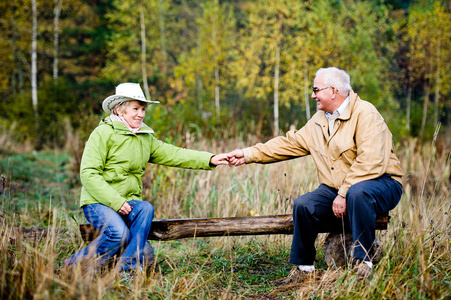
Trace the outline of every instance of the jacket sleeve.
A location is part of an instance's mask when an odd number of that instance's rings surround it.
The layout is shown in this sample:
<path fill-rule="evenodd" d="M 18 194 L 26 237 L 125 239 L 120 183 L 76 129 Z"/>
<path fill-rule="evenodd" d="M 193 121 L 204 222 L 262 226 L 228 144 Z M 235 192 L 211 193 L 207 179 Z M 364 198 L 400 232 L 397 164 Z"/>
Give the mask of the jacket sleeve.
<path fill-rule="evenodd" d="M 101 203 L 117 211 L 118 211 L 126 200 L 114 189 L 106 182 L 102 175 L 105 165 L 108 152 L 108 135 L 104 135 L 98 130 L 94 130 L 90 136 L 86 144 L 82 158 L 80 169 L 80 178 L 83 186 L 92 197 Z"/>
<path fill-rule="evenodd" d="M 153 136 L 151 136 L 152 141 L 149 162 L 153 163 L 167 166 L 184 168 L 191 169 L 197 169 L 212 170 L 216 167 L 214 165 L 210 165 L 210 158 L 215 155 L 208 152 L 192 150 L 187 149 L 174 146 L 163 142 L 157 139 Z"/>
<path fill-rule="evenodd" d="M 365 180 L 369 180 L 377 178 L 386 173 L 392 152 L 392 136 L 381 115 L 376 112 L 371 112 L 363 116 L 358 122 L 355 136 L 355 140 L 357 151 L 356 159 L 349 169 L 345 177 L 342 185 L 339 189 L 338 194 L 345 197 L 348 190 L 352 185 Z"/>
<path fill-rule="evenodd" d="M 279 161 L 292 159 L 310 154 L 305 137 L 306 130 L 305 126 L 298 131 L 294 130 L 287 132 L 286 136 L 280 136 L 272 139 L 263 144 L 259 143 L 254 146 L 248 148 L 244 148 L 243 151 L 246 163 L 270 163 Z"/>

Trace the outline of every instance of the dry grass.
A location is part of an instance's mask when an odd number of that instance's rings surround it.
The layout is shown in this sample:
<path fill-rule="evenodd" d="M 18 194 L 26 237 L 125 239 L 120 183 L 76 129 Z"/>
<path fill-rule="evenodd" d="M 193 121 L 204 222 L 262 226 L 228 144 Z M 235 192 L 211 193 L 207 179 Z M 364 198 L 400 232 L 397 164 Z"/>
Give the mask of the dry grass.
<path fill-rule="evenodd" d="M 78 189 L 63 181 L 58 189 L 53 184 L 51 190 L 59 189 L 58 193 L 49 195 L 41 187 L 31 194 L 24 194 L 27 185 L 13 191 L 15 180 L 13 171 L 1 170 L 9 182 L 0 196 L 2 201 L 0 255 L 0 298 L 5 299 L 35 298 L 40 299 L 123 299 L 290 299 L 303 298 L 400 299 L 421 298 L 444 299 L 449 297 L 451 288 L 450 223 L 450 149 L 437 153 L 434 143 L 417 148 L 415 141 L 406 141 L 397 149 L 404 168 L 408 173 L 404 186 L 405 192 L 399 205 L 393 212 L 389 230 L 379 233 L 386 254 L 370 278 L 363 280 L 357 277 L 348 269 L 326 269 L 320 247 L 325 236 L 319 238 L 318 268 L 323 271 L 315 278 L 292 286 L 276 287 L 273 283 L 289 273 L 288 257 L 291 236 L 234 237 L 190 239 L 152 243 L 158 255 L 155 269 L 146 273 L 137 273 L 134 281 L 129 281 L 114 269 L 101 271 L 61 268 L 62 260 L 83 245 L 77 231 L 77 222 L 84 222 L 83 215 L 70 204 L 77 201 Z M 261 215 L 290 213 L 293 199 L 317 187 L 316 173 L 312 160 L 306 158 L 270 165 L 251 165 L 238 168 L 219 167 L 214 172 L 181 170 L 163 167 L 149 166 L 145 178 L 145 198 L 153 203 L 156 209 L 156 218 L 170 218 Z M 218 143 L 186 141 L 189 148 L 217 152 L 224 152 L 246 145 L 239 139 Z M 45 175 L 32 185 L 48 185 Z M 15 207 L 13 203 L 19 199 L 28 205 Z M 248 145 L 257 142 L 256 138 L 249 137 Z"/>

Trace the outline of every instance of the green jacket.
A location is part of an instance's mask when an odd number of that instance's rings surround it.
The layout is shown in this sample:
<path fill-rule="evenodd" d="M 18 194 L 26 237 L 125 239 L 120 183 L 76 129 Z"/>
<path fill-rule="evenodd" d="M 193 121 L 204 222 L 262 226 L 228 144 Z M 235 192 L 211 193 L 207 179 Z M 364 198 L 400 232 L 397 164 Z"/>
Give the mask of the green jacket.
<path fill-rule="evenodd" d="M 151 128 L 144 126 L 135 135 L 121 122 L 112 122 L 108 117 L 101 121 L 91 134 L 86 144 L 82 158 L 80 169 L 80 175 L 82 186 L 80 202 L 80 206 L 96 203 L 101 203 L 118 211 L 126 200 L 142 200 L 142 177 L 148 162 L 167 166 L 194 169 L 201 169 L 210 170 L 215 168 L 209 164 L 212 154 L 207 152 L 184 149 L 163 142 L 155 138 Z"/>

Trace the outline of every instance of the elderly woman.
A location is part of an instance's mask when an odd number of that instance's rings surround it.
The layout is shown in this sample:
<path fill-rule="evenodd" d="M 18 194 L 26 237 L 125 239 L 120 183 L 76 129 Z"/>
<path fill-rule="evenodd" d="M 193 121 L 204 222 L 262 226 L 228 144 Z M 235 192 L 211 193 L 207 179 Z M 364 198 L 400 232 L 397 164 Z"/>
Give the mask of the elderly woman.
<path fill-rule="evenodd" d="M 82 187 L 80 204 L 87 219 L 101 234 L 85 248 L 79 251 L 64 261 L 64 266 L 75 265 L 85 259 L 99 256 L 98 266 L 103 265 L 116 254 L 120 255 L 118 265 L 121 271 L 134 269 L 144 265 L 149 258 L 144 257 L 143 253 L 153 256 L 153 251 L 147 239 L 154 214 L 154 209 L 151 203 L 142 200 L 142 177 L 148 162 L 168 166 L 195 169 L 211 170 L 217 165 L 227 165 L 226 154 L 214 155 L 210 153 L 185 149 L 161 142 L 153 136 L 153 130 L 143 123 L 146 108 L 149 103 L 160 103 L 156 101 L 149 101 L 145 97 L 138 83 L 122 83 L 116 87 L 116 94 L 108 97 L 103 102 L 102 109 L 110 115 L 99 123 L 91 134 L 85 147 L 81 163 L 80 172 Z"/>

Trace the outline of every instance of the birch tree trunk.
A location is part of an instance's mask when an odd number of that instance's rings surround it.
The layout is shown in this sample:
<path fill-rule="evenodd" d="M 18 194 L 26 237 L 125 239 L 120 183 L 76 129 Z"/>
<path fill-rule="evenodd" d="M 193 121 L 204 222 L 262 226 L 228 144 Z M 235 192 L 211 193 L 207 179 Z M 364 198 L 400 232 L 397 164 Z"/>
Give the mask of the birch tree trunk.
<path fill-rule="evenodd" d="M 55 82 L 58 78 L 58 64 L 59 36 L 59 19 L 61 11 L 62 1 L 63 0 L 55 0 L 54 15 L 54 52 L 53 73 L 53 79 Z"/>
<path fill-rule="evenodd" d="M 16 9 L 15 6 L 12 6 L 12 10 L 11 31 L 12 38 L 11 39 L 12 43 L 13 59 L 14 65 L 17 70 L 17 77 L 15 72 L 13 72 L 12 77 L 12 84 L 11 88 L 13 95 L 15 95 L 17 90 L 18 82 L 18 78 L 16 78 L 21 76 L 21 70 L 22 70 L 19 66 L 19 61 L 17 53 L 17 43 L 16 24 L 14 14 Z"/>
<path fill-rule="evenodd" d="M 199 64 L 200 63 L 196 64 L 196 93 L 199 112 L 203 109 L 202 97 L 203 91 L 203 84 L 201 72 L 201 67 L 200 69 Z M 197 44 L 197 57 L 200 58 L 202 54 L 202 35 L 198 33 Z"/>
<path fill-rule="evenodd" d="M 38 107 L 37 84 L 37 13 L 36 0 L 32 0 L 32 42 L 31 65 L 31 77 L 32 99 L 32 103 L 34 112 L 36 132 L 38 131 Z"/>
<path fill-rule="evenodd" d="M 412 88 L 412 81 L 411 77 L 410 66 L 408 71 L 410 74 L 408 74 L 407 88 L 406 105 L 406 130 L 409 135 L 410 132 L 410 116 L 411 106 Z"/>
<path fill-rule="evenodd" d="M 279 87 L 279 82 L 280 62 L 280 48 L 279 43 L 277 43 L 276 50 L 276 62 L 275 66 L 274 85 L 274 136 L 278 136 L 279 132 L 279 101 L 278 97 Z"/>
<path fill-rule="evenodd" d="M 217 123 L 219 123 L 220 119 L 220 105 L 219 86 L 219 70 L 218 63 L 216 63 L 215 66 L 215 99 L 216 117 Z"/>
<path fill-rule="evenodd" d="M 217 29 L 216 22 L 213 27 L 212 33 L 212 37 L 214 46 L 214 50 L 215 70 L 214 69 L 215 83 L 214 94 L 215 100 L 216 120 L 218 124 L 220 120 L 220 107 L 219 86 L 219 73 L 218 56 L 217 43 L 218 45 L 217 34 Z"/>
<path fill-rule="evenodd" d="M 160 0 L 159 5 L 159 22 L 160 36 L 160 40 L 163 58 L 163 73 L 166 77 L 167 71 L 168 73 L 167 58 L 166 40 L 165 23 L 165 16 L 164 1 Z"/>
<path fill-rule="evenodd" d="M 428 110 L 429 101 L 430 93 L 430 86 L 429 82 L 428 82 L 425 87 L 425 96 L 423 108 L 423 113 L 422 120 L 419 137 L 420 137 L 420 141 L 424 134 L 424 133 L 427 116 Z"/>
<path fill-rule="evenodd" d="M 437 43 L 437 64 L 435 85 L 434 100 L 434 124 L 436 125 L 439 121 L 439 109 L 440 89 L 440 74 L 441 60 L 440 62 L 441 43 L 439 40 Z"/>
<path fill-rule="evenodd" d="M 309 102 L 310 100 L 309 92 L 308 88 L 309 84 L 308 77 L 307 68 L 305 68 L 304 71 L 304 93 L 305 101 L 306 115 L 307 121 L 310 119 L 311 115 Z"/>
<path fill-rule="evenodd" d="M 16 5 L 12 5 L 11 10 L 12 14 L 11 27 L 12 33 L 13 53 L 13 57 L 16 69 L 17 69 L 17 80 L 15 74 L 13 74 L 13 92 L 15 95 L 17 87 L 19 92 L 23 91 L 25 83 L 25 76 L 31 74 L 30 66 L 21 54 L 18 46 L 19 28 L 18 24 L 17 24 L 15 16 L 17 8 Z M 20 65 L 20 60 L 22 60 L 26 73 Z"/>
<path fill-rule="evenodd" d="M 202 98 L 202 94 L 203 86 L 202 79 L 200 75 L 201 74 L 197 74 L 196 85 L 197 95 L 198 109 L 201 110 L 203 109 Z"/>
<path fill-rule="evenodd" d="M 144 10 L 142 2 L 139 2 L 140 17 L 141 33 L 141 39 L 142 51 L 141 55 L 142 59 L 142 73 L 144 89 L 147 101 L 151 99 L 148 87 L 147 77 L 146 64 L 146 44 L 145 27 Z"/>

